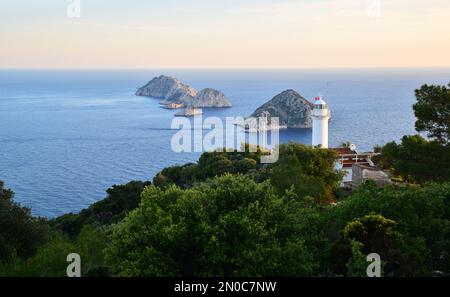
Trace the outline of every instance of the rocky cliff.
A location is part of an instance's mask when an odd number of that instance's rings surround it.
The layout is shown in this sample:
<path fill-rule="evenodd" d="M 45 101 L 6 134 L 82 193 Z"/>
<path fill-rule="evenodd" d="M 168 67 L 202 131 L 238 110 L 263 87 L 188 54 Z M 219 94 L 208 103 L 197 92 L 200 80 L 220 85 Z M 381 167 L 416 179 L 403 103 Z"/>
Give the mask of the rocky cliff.
<path fill-rule="evenodd" d="M 272 98 L 272 99 L 255 110 L 251 117 L 279 117 L 279 127 L 296 128 L 312 128 L 312 117 L 313 104 L 304 98 L 294 90 L 286 90 Z"/>
<path fill-rule="evenodd" d="M 141 96 L 148 96 L 164 100 L 170 102 L 175 102 L 181 98 L 186 97 L 195 97 L 197 93 L 195 89 L 183 83 L 179 80 L 168 76 L 161 75 L 161 76 L 153 78 L 150 82 L 145 85 L 137 90 L 136 95 Z"/>
<path fill-rule="evenodd" d="M 137 90 L 136 95 L 141 96 L 147 96 L 155 98 L 162 99 L 161 104 L 177 103 L 181 103 L 186 106 L 199 107 L 230 107 L 231 103 L 222 92 L 213 89 L 207 88 L 201 91 L 197 95 L 197 91 L 193 88 L 183 83 L 180 80 L 162 75 L 155 78 L 145 85 Z"/>
<path fill-rule="evenodd" d="M 192 101 L 191 105 L 194 107 L 231 107 L 232 105 L 228 98 L 221 92 L 217 90 L 209 88 L 206 88 L 197 93 L 197 95 Z"/>

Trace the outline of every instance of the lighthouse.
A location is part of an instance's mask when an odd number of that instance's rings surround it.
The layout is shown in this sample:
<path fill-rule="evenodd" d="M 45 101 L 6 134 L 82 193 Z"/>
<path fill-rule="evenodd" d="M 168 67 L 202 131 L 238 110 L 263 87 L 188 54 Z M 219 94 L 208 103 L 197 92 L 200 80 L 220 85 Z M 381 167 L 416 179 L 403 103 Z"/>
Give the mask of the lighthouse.
<path fill-rule="evenodd" d="M 315 98 L 314 102 L 314 106 L 312 114 L 313 121 L 312 132 L 312 145 L 315 147 L 328 148 L 328 125 L 330 117 L 330 113 L 327 104 L 320 96 Z"/>

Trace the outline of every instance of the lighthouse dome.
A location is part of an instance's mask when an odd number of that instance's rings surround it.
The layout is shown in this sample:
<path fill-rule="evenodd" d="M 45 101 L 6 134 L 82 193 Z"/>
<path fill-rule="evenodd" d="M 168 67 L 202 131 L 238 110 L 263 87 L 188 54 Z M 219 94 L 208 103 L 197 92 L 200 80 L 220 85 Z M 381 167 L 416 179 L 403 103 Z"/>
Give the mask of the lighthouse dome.
<path fill-rule="evenodd" d="M 316 97 L 314 101 L 314 108 L 317 109 L 324 109 L 328 108 L 327 103 L 321 98 L 323 97 Z"/>

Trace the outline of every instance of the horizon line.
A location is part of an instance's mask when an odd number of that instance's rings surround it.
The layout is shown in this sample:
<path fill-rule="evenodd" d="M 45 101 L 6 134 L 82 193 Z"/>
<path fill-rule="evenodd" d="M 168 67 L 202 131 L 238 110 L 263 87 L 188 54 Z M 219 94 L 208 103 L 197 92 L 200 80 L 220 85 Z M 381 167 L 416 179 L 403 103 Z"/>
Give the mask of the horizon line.
<path fill-rule="evenodd" d="M 187 67 L 165 67 L 143 68 L 124 67 L 124 68 L 116 67 L 94 67 L 90 68 L 64 67 L 51 67 L 47 68 L 35 67 L 30 68 L 22 67 L 0 68 L 0 71 L 141 71 L 164 70 L 195 70 L 202 71 L 207 70 L 212 71 L 243 70 L 241 71 L 256 70 L 263 71 L 278 70 L 282 70 L 286 71 L 291 70 L 295 71 L 296 70 L 370 70 L 393 69 L 391 70 L 400 69 L 444 69 L 442 70 L 450 69 L 450 65 L 446 66 L 372 66 L 350 67 L 284 67 L 249 67 L 245 68 L 241 67 L 210 67 L 212 68 L 204 67 L 193 68 Z"/>

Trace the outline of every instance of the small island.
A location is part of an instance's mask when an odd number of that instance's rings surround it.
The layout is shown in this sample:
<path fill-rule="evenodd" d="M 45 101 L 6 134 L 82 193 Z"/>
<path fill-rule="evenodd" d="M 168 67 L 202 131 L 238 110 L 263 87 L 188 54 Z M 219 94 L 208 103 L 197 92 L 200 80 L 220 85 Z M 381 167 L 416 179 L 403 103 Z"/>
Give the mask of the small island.
<path fill-rule="evenodd" d="M 250 132 L 256 132 L 261 130 L 256 120 L 258 118 L 267 118 L 267 125 L 271 125 L 264 130 L 291 128 L 312 128 L 312 111 L 314 105 L 291 88 L 290 90 L 286 90 L 277 95 L 254 111 L 244 122 L 245 129 Z M 277 117 L 279 121 L 277 126 L 273 125 L 270 118 Z"/>
<path fill-rule="evenodd" d="M 190 86 L 185 84 L 179 80 L 168 76 L 161 75 L 156 77 L 135 92 L 137 96 L 146 96 L 161 99 L 160 103 L 163 108 L 171 109 L 188 108 L 199 108 L 210 107 L 214 108 L 231 107 L 232 105 L 229 99 L 220 91 L 210 88 L 206 88 L 198 92 Z"/>

